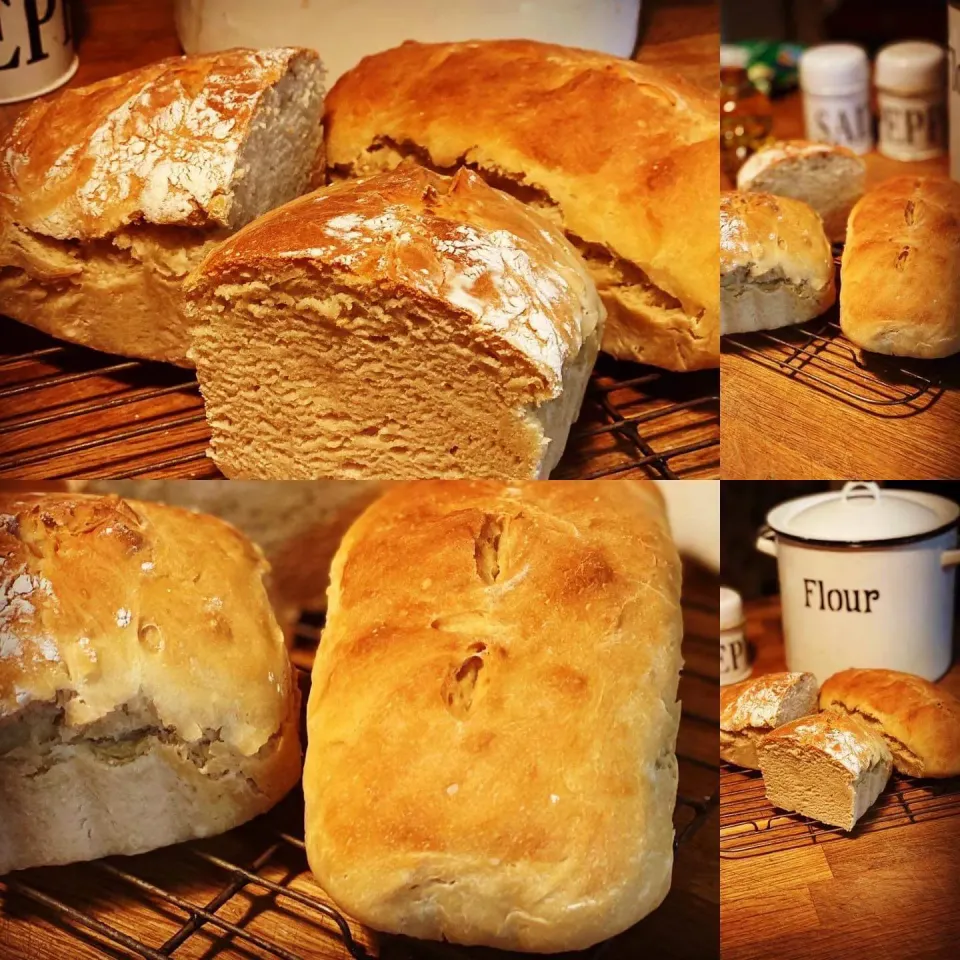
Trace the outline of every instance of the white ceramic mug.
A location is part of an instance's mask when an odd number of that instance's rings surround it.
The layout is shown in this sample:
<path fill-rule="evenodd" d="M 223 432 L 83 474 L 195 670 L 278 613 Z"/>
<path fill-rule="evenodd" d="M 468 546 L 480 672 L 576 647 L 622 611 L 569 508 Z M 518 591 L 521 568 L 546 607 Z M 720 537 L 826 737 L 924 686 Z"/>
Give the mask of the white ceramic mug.
<path fill-rule="evenodd" d="M 78 63 L 73 44 L 69 0 L 0 0 L 0 103 L 17 102 L 50 92 L 68 81 L 75 73 Z"/>

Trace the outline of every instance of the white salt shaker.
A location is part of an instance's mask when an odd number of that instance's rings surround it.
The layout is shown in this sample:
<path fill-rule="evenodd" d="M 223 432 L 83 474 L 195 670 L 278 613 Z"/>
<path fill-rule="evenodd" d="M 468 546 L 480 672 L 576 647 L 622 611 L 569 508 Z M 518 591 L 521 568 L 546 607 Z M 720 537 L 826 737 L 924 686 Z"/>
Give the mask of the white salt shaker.
<path fill-rule="evenodd" d="M 749 650 L 744 634 L 744 618 L 742 600 L 739 592 L 721 585 L 720 590 L 720 684 L 725 685 L 735 683 L 751 676 L 752 666 L 749 659 Z"/>
<path fill-rule="evenodd" d="M 867 54 L 863 48 L 850 44 L 825 44 L 810 48 L 802 54 L 799 65 L 800 82 L 803 93 L 806 135 L 809 140 L 844 145 L 858 154 L 867 154 L 873 147 L 872 118 L 869 102 L 870 70 Z"/>
<path fill-rule="evenodd" d="M 945 151 L 946 129 L 946 60 L 943 48 L 934 43 L 918 41 L 893 43 L 881 49 L 877 56 L 875 67 L 875 84 L 877 88 L 879 115 L 879 150 L 886 156 L 896 160 L 911 161 L 924 160 L 942 155 Z"/>

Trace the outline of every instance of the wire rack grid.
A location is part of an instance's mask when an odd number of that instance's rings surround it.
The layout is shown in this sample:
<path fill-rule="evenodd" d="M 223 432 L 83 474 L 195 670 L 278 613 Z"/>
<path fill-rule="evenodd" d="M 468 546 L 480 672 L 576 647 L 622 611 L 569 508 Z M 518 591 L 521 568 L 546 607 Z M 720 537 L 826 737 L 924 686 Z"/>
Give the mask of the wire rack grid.
<path fill-rule="evenodd" d="M 760 772 L 737 769 L 724 763 L 721 768 L 720 853 L 722 858 L 734 859 L 751 857 L 852 838 L 865 834 L 943 818 L 960 816 L 960 778 L 937 780 L 918 780 L 895 774 L 877 802 L 850 832 L 818 822 L 798 814 L 787 814 L 773 807 L 766 798 Z"/>
<path fill-rule="evenodd" d="M 200 393 L 193 372 L 171 366 L 113 357 L 64 343 L 0 317 L 0 478 L 33 479 L 209 478 L 220 475 L 206 454 L 209 437 Z M 678 375 L 602 357 L 593 375 L 581 416 L 571 435 L 564 460 L 554 474 L 557 479 L 595 479 L 632 474 L 672 479 L 689 476 L 712 477 L 719 476 L 719 372 L 714 370 Z"/>
<path fill-rule="evenodd" d="M 50 951 L 34 946 L 26 956 L 64 956 L 63 949 L 85 948 L 89 956 L 136 957 L 161 960 L 174 955 L 263 957 L 290 960 L 319 957 L 341 960 L 368 960 L 381 955 L 381 940 L 343 916 L 312 882 L 304 854 L 302 800 L 299 790 L 271 812 L 221 838 L 188 843 L 135 858 L 113 858 L 65 868 L 44 868 L 0 878 L 0 952 L 3 956 L 5 914 L 33 926 L 40 917 L 61 937 Z M 701 666 L 716 658 L 709 623 L 717 614 L 704 602 L 685 601 L 684 671 L 680 690 L 685 703 L 678 749 L 680 784 L 675 812 L 676 848 L 689 842 L 719 805 L 718 761 L 683 749 L 684 729 L 711 733 L 717 722 L 716 711 L 703 706 L 716 699 L 717 676 Z M 301 622 L 292 656 L 306 700 L 309 673 L 322 627 L 322 617 L 309 616 Z M 404 956 L 442 956 L 451 960 L 465 960 L 474 955 L 453 946 L 413 945 Z M 90 890 L 105 898 L 124 897 L 128 917 L 98 916 L 97 901 Z M 206 873 L 200 903 L 181 888 L 197 869 Z M 612 960 L 611 940 L 585 954 L 593 960 Z M 44 938 L 37 933 L 30 942 L 41 944 Z M 211 873 L 220 881 L 210 884 Z"/>
<path fill-rule="evenodd" d="M 800 325 L 724 337 L 724 345 L 750 360 L 774 370 L 803 385 L 834 397 L 843 402 L 880 417 L 903 417 L 915 415 L 929 409 L 944 392 L 945 382 L 954 366 L 950 361 L 912 361 L 863 352 L 843 336 L 838 317 L 838 307 L 834 307 L 823 316 Z M 839 281 L 840 254 L 834 259 Z"/>

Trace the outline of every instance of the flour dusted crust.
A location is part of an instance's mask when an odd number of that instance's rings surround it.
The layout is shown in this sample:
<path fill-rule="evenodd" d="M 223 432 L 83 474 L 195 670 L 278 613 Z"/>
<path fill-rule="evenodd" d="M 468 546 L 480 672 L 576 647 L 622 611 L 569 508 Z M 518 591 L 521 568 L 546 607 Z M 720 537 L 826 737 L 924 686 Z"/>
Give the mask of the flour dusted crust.
<path fill-rule="evenodd" d="M 849 669 L 829 678 L 820 693 L 820 705 L 823 710 L 842 711 L 873 729 L 883 737 L 892 753 L 897 771 L 916 777 L 948 777 L 960 775 L 960 701 L 948 691 L 915 675 L 887 670 Z"/>
<path fill-rule="evenodd" d="M 764 735 L 790 721 L 817 711 L 817 681 L 810 673 L 773 673 L 722 687 L 720 695 L 720 757 L 730 763 L 753 769 L 758 769 L 757 747 Z"/>
<path fill-rule="evenodd" d="M 298 691 L 262 583 L 264 565 L 257 549 L 223 521 L 173 508 L 110 497 L 0 493 L 0 874 L 23 867 L 133 853 L 228 829 L 273 806 L 296 782 L 299 774 Z"/>
<path fill-rule="evenodd" d="M 610 315 L 602 348 L 615 356 L 683 371 L 719 365 L 716 213 L 719 191 L 718 102 L 678 77 L 644 65 L 592 52 L 521 40 L 435 44 L 410 43 L 366 58 L 338 80 L 326 101 L 325 134 L 328 173 L 335 178 L 364 175 L 412 158 L 446 174 L 466 164 L 495 185 L 527 201 L 562 228 L 587 260 Z"/>
<path fill-rule="evenodd" d="M 679 561 L 669 535 L 662 500 L 652 483 L 634 481 L 517 483 L 420 481 L 392 491 L 367 510 L 347 535 L 335 559 L 327 626 L 315 667 L 308 716 L 309 744 L 305 775 L 307 855 L 317 879 L 342 909 L 373 928 L 424 938 L 542 952 L 583 948 L 622 931 L 653 910 L 669 891 L 677 772 L 674 753 L 679 715 L 677 692 L 681 632 Z"/>
<path fill-rule="evenodd" d="M 0 147 L 0 309 L 14 318 L 59 337 L 110 352 L 185 364 L 188 329 L 181 312 L 180 287 L 186 275 L 220 239 L 267 208 L 297 195 L 306 185 L 321 139 L 322 69 L 314 51 L 279 47 L 262 51 L 238 49 L 207 55 L 172 58 L 34 103 L 22 114 Z M 272 130 L 273 169 L 265 169 L 263 126 Z"/>
<path fill-rule="evenodd" d="M 851 215 L 841 271 L 840 323 L 846 337 L 863 349 L 877 353 L 928 359 L 950 356 L 960 351 L 960 184 L 943 177 L 898 177 L 882 183 L 859 200 Z"/>
<path fill-rule="evenodd" d="M 186 283 L 188 311 L 197 324 L 191 351 L 212 428 L 212 455 L 226 475 L 234 479 L 331 478 L 408 479 L 427 476 L 547 477 L 560 458 L 571 423 L 576 419 L 600 340 L 605 311 L 586 267 L 561 232 L 517 200 L 493 189 L 469 169 L 447 178 L 411 163 L 385 173 L 336 184 L 300 198 L 256 220 L 215 249 Z M 369 377 L 346 380 L 363 366 L 381 371 L 379 380 L 402 382 L 402 396 L 392 397 L 393 382 L 369 383 Z M 450 390 L 450 376 L 457 377 L 456 399 L 467 422 L 460 427 Z M 391 456 L 383 435 L 408 449 L 406 457 Z M 447 424 L 443 442 L 426 438 Z M 449 357 L 437 371 L 427 369 L 440 356 Z"/>

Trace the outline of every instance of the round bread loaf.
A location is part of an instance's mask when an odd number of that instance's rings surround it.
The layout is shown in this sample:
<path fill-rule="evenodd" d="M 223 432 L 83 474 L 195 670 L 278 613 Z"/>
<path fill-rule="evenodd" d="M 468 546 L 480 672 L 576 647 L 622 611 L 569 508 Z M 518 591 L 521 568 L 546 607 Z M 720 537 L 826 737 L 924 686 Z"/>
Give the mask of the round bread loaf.
<path fill-rule="evenodd" d="M 410 163 L 394 171 L 339 184 L 303 197 L 258 219 L 215 249 L 187 282 L 188 309 L 197 324 L 192 350 L 212 432 L 211 455 L 225 475 L 234 479 L 417 479 L 427 477 L 539 478 L 548 476 L 562 454 L 571 423 L 576 419 L 598 348 L 605 312 L 584 263 L 560 232 L 516 200 L 492 188 L 467 169 L 448 179 Z"/>
<path fill-rule="evenodd" d="M 720 265 L 722 334 L 735 334 L 775 328 L 807 321 L 825 312 L 836 300 L 835 271 L 831 248 L 819 217 L 811 207 L 801 201 L 760 193 L 725 192 L 720 200 Z"/>
<path fill-rule="evenodd" d="M 262 582 L 264 564 L 258 549 L 224 521 L 176 508 L 98 496 L 0 493 L 0 874 L 27 867 L 135 853 L 229 829 L 272 807 L 298 780 L 300 768 L 298 688 Z"/>
<path fill-rule="evenodd" d="M 236 49 L 208 55 L 172 58 L 34 103 L 22 114 L 0 148 L 0 304 L 4 313 L 58 337 L 113 353 L 187 364 L 188 327 L 182 315 L 181 284 L 187 274 L 220 239 L 260 214 L 296 196 L 306 187 L 321 141 L 322 68 L 315 52 L 291 48 L 256 50 Z"/>
<path fill-rule="evenodd" d="M 774 142 L 753 154 L 738 171 L 737 184 L 739 191 L 768 193 L 805 202 L 821 216 L 828 239 L 832 242 L 844 242 L 847 222 L 851 209 L 864 192 L 866 172 L 864 160 L 844 146 L 798 140 Z"/>

